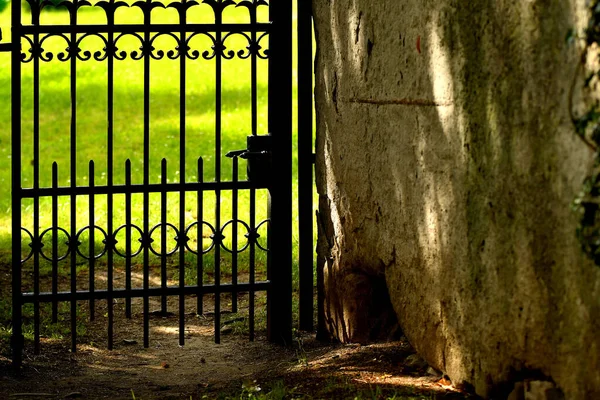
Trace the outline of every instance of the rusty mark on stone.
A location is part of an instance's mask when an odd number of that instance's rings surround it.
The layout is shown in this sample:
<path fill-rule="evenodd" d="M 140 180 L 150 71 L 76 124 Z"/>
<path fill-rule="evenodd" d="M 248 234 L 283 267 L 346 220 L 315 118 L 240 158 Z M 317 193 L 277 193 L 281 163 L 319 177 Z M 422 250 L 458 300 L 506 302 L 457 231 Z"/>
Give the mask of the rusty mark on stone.
<path fill-rule="evenodd" d="M 366 104 L 379 105 L 394 105 L 409 106 L 432 107 L 442 107 L 451 106 L 453 103 L 450 101 L 439 101 L 424 99 L 413 99 L 409 98 L 393 99 L 383 99 L 361 98 L 353 98 L 349 99 L 350 103 Z"/>
<path fill-rule="evenodd" d="M 420 34 L 418 37 L 417 35 L 416 46 L 417 50 L 420 55 L 421 53 L 421 39 Z"/>

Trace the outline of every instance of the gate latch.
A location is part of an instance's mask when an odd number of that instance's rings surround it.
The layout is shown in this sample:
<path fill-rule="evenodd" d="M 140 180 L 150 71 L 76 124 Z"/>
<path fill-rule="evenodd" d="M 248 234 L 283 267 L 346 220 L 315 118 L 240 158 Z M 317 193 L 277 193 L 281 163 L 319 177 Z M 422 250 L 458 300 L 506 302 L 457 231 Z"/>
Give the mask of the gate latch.
<path fill-rule="evenodd" d="M 0 52 L 9 52 L 12 50 L 11 45 L 12 47 L 12 43 L 0 43 L 0 48 Z M 2 30 L 0 27 L 0 42 L 2 41 Z"/>
<path fill-rule="evenodd" d="M 247 149 L 231 151 L 225 155 L 230 158 L 237 157 L 247 160 L 247 179 L 252 182 L 262 184 L 266 183 L 269 181 L 272 174 L 272 136 L 268 135 L 252 135 L 247 137 Z"/>

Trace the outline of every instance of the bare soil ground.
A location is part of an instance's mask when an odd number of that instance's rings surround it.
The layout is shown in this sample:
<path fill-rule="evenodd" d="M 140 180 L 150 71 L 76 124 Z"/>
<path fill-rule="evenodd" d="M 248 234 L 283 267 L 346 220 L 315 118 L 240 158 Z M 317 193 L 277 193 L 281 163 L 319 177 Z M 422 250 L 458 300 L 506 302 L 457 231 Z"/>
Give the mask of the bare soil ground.
<path fill-rule="evenodd" d="M 247 296 L 240 301 L 240 314 L 222 314 L 221 344 L 214 344 L 214 314 L 210 308 L 211 299 L 207 298 L 206 314 L 198 317 L 194 310 L 195 299 L 189 298 L 186 316 L 185 347 L 178 346 L 178 317 L 176 313 L 165 316 L 153 314 L 150 320 L 150 347 L 143 348 L 142 325 L 143 317 L 139 301 L 135 302 L 133 318 L 125 319 L 122 300 L 115 305 L 114 350 L 106 350 L 106 303 L 96 303 L 96 320 L 92 322 L 80 321 L 85 327 L 85 333 L 78 338 L 78 352 L 70 353 L 70 337 L 42 337 L 40 354 L 34 354 L 32 342 L 26 345 L 23 368 L 19 376 L 14 373 L 7 351 L 8 343 L 0 343 L 0 399 L 170 399 L 193 400 L 206 398 L 241 399 L 270 398 L 345 399 L 408 399 L 437 398 L 462 399 L 472 397 L 458 390 L 445 378 L 436 374 L 419 358 L 406 340 L 360 346 L 318 342 L 312 332 L 296 333 L 294 342 L 285 347 L 270 343 L 265 338 L 263 314 L 257 313 L 257 328 L 255 340 L 249 341 L 247 326 Z M 8 274 L 1 270 L 0 289 L 4 300 L 9 298 Z M 86 314 L 87 302 L 78 304 L 82 315 Z M 151 311 L 159 307 L 159 299 L 152 299 Z M 176 299 L 170 299 L 170 310 L 177 310 Z M 264 299 L 257 298 L 257 306 L 264 304 Z M 224 307 L 228 305 L 227 297 L 223 296 Z"/>

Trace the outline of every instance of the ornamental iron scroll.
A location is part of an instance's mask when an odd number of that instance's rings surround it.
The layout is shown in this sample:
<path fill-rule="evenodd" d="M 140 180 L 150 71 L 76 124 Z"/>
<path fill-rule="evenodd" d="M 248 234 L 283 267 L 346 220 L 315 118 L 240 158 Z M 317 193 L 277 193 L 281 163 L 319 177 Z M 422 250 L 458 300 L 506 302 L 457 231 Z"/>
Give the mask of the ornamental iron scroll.
<path fill-rule="evenodd" d="M 50 262 L 56 262 L 66 260 L 73 250 L 81 257 L 87 260 L 91 258 L 89 254 L 84 254 L 81 250 L 81 236 L 86 232 L 92 230 L 100 232 L 102 238 L 101 245 L 95 243 L 93 247 L 98 248 L 98 253 L 92 257 L 96 260 L 101 259 L 110 250 L 122 258 L 130 259 L 139 255 L 147 247 L 155 256 L 170 256 L 181 250 L 181 248 L 197 255 L 198 251 L 189 245 L 189 234 L 191 229 L 200 225 L 208 228 L 211 233 L 209 246 L 201 249 L 202 254 L 207 254 L 217 245 L 226 252 L 230 253 L 234 252 L 239 254 L 247 250 L 251 244 L 268 253 L 268 248 L 262 245 L 259 240 L 261 236 L 258 232 L 271 222 L 267 219 L 262 221 L 253 230 L 246 221 L 239 220 L 230 220 L 225 223 L 217 230 L 208 222 L 204 221 L 200 222 L 195 221 L 186 226 L 181 237 L 179 229 L 173 224 L 168 222 L 155 224 L 146 236 L 140 227 L 134 224 L 120 226 L 110 235 L 101 227 L 96 225 L 82 227 L 74 236 L 74 241 L 70 240 L 73 236 L 65 229 L 61 227 L 50 227 L 42 231 L 37 240 L 27 228 L 20 228 L 29 237 L 28 241 L 25 245 L 30 248 L 27 252 L 27 256 L 22 259 L 21 263 L 27 262 L 36 252 L 44 259 Z M 232 224 L 236 224 L 246 229 L 242 234 L 247 239 L 245 244 L 234 251 L 226 245 L 224 232 Z M 64 254 L 56 254 L 48 255 L 43 249 L 48 246 L 43 244 L 45 236 L 54 232 L 61 232 L 65 237 L 61 244 L 66 245 L 66 250 Z M 123 252 L 116 246 L 120 242 L 116 239 L 120 232 L 129 228 L 137 233 L 139 245 L 136 249 L 129 252 Z M 157 250 L 152 246 L 156 241 L 153 236 L 163 225 L 167 226 L 171 232 L 169 242 L 175 245 L 167 251 L 163 249 Z M 197 240 L 203 241 L 201 229 Z"/>
<path fill-rule="evenodd" d="M 142 60 L 146 55 L 157 61 L 166 57 L 173 60 L 183 56 L 193 61 L 200 57 L 209 60 L 217 56 L 227 60 L 235 58 L 246 59 L 253 55 L 261 59 L 267 59 L 269 52 L 261 44 L 270 32 L 270 23 L 257 23 L 257 9 L 261 6 L 269 6 L 265 0 L 245 0 L 237 3 L 231 0 L 205 0 L 201 2 L 184 0 L 165 4 L 153 0 L 138 1 L 130 5 L 122 1 L 104 0 L 92 4 L 84 0 L 61 1 L 57 3 L 49 0 L 40 1 L 26 0 L 31 9 L 32 23 L 24 27 L 38 30 L 26 29 L 22 37 L 22 62 L 27 63 L 36 58 L 47 63 L 55 59 L 65 62 L 74 57 L 81 61 L 94 60 L 103 61 L 109 56 L 121 61 L 129 57 L 133 60 Z M 103 9 L 107 21 L 106 25 L 96 26 L 77 25 L 77 11 L 84 7 L 98 7 Z M 45 8 L 62 8 L 68 10 L 70 17 L 70 23 L 66 25 L 45 26 L 40 24 L 40 15 Z M 187 24 L 187 14 L 190 9 L 202 4 L 211 6 L 216 21 L 212 24 Z M 139 8 L 147 22 L 141 25 L 129 24 L 114 24 L 117 8 Z M 177 10 L 180 20 L 179 24 L 170 24 L 155 26 L 150 23 L 152 11 L 158 8 L 173 8 Z M 251 23 L 225 24 L 221 23 L 224 10 L 231 6 L 247 8 Z M 128 52 L 118 49 L 118 42 L 125 36 L 135 37 L 139 42 L 139 48 Z M 43 45 L 49 38 L 60 37 L 64 42 L 64 50 L 57 52 L 44 50 Z M 173 46 L 168 50 L 156 49 L 154 45 L 155 40 L 162 36 L 171 37 L 174 41 Z M 246 46 L 240 49 L 228 49 L 227 42 L 233 35 L 245 38 Z M 209 42 L 207 47 L 198 49 L 192 46 L 192 39 L 199 35 L 207 37 Z M 90 37 L 98 37 L 102 44 L 100 48 L 84 49 L 85 39 Z"/>
<path fill-rule="evenodd" d="M 74 46 L 65 33 L 51 33 L 43 35 L 40 41 L 36 44 L 30 35 L 24 35 L 23 50 L 21 57 L 23 63 L 31 62 L 34 58 L 38 58 L 42 61 L 49 62 L 55 59 L 65 63 L 74 56 L 81 61 L 87 61 L 91 59 L 98 61 L 104 61 L 109 55 L 118 60 L 124 60 L 128 57 L 133 60 L 142 60 L 146 54 L 156 60 L 161 60 L 166 56 L 172 60 L 178 59 L 183 53 L 187 59 L 195 60 L 201 56 L 206 60 L 212 59 L 217 55 L 227 60 L 235 58 L 246 59 L 253 55 L 261 59 L 267 59 L 269 55 L 268 49 L 264 49 L 260 43 L 268 36 L 268 32 L 264 32 L 255 40 L 249 35 L 243 31 L 234 31 L 226 33 L 220 41 L 209 32 L 194 32 L 186 35 L 183 41 L 172 32 L 165 32 L 153 33 L 147 41 L 138 32 L 121 32 L 109 44 L 108 37 L 101 33 L 89 33 L 79 34 Z M 43 43 L 51 38 L 62 38 L 65 43 L 65 49 L 57 53 L 43 50 Z M 117 44 L 125 36 L 133 37 L 139 40 L 139 49 L 128 52 L 119 49 Z M 245 38 L 249 44 L 243 49 L 237 50 L 229 50 L 225 43 L 233 35 Z M 153 47 L 154 40 L 162 36 L 171 37 L 174 41 L 174 47 L 166 51 Z M 82 42 L 88 37 L 95 37 L 100 38 L 103 44 L 102 49 L 90 50 L 82 50 Z M 202 50 L 191 48 L 192 39 L 199 35 L 209 38 L 212 44 L 209 48 Z"/>

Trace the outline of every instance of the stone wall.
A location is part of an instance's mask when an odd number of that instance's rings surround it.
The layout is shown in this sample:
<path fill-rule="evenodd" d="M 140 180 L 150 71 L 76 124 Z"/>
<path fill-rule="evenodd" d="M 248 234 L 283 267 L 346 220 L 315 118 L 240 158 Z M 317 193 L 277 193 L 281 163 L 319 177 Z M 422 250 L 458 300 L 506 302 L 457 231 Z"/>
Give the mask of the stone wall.
<path fill-rule="evenodd" d="M 584 0 L 559 1 L 385 0 L 313 0 L 316 32 L 317 182 L 320 197 L 318 254 L 325 295 L 324 305 L 325 331 L 339 340 L 361 342 L 388 337 L 397 321 L 407 338 L 432 366 L 446 373 L 454 383 L 471 386 L 482 396 L 508 392 L 515 381 L 531 378 L 553 380 L 569 399 L 600 398 L 600 270 L 582 255 L 575 234 L 577 219 L 569 207 L 591 162 L 591 154 L 575 137 L 567 110 L 578 50 L 564 41 L 567 31 L 585 24 Z"/>

